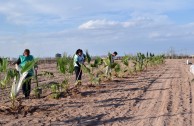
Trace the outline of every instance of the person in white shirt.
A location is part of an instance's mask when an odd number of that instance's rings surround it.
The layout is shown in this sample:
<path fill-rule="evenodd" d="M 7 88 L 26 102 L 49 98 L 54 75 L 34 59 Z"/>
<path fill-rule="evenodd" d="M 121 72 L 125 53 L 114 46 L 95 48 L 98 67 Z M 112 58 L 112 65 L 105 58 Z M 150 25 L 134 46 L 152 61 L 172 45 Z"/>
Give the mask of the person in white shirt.
<path fill-rule="evenodd" d="M 116 57 L 118 54 L 116 51 L 113 53 L 112 54 L 112 61 L 111 61 L 113 64 Z"/>
<path fill-rule="evenodd" d="M 81 83 L 82 75 L 81 65 L 84 64 L 85 60 L 85 57 L 82 50 L 80 49 L 78 49 L 75 54 L 74 57 L 74 66 L 76 77 L 76 83 Z"/>
<path fill-rule="evenodd" d="M 111 63 L 114 63 L 114 61 L 116 57 L 118 54 L 116 51 L 111 54 L 112 56 Z M 111 71 L 111 69 L 108 65 L 106 68 L 106 73 L 107 77 L 108 75 Z"/>

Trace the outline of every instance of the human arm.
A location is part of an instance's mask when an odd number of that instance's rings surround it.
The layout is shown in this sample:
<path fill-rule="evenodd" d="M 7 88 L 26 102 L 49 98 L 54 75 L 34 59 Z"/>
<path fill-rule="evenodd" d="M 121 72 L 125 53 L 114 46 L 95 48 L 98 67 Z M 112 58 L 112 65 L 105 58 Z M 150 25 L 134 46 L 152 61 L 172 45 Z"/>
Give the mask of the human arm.
<path fill-rule="evenodd" d="M 80 56 L 76 55 L 74 57 L 74 64 L 79 67 L 81 67 L 80 63 L 79 62 L 79 57 Z"/>
<path fill-rule="evenodd" d="M 19 58 L 18 57 L 17 61 L 14 62 L 13 65 L 20 65 L 21 63 L 21 59 Z"/>

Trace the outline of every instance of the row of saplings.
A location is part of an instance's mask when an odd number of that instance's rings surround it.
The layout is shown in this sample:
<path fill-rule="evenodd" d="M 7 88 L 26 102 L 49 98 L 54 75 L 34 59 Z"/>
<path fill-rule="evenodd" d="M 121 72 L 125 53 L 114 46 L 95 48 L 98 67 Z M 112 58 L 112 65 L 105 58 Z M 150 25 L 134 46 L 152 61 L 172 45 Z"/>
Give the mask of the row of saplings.
<path fill-rule="evenodd" d="M 134 56 L 125 55 L 122 59 L 115 62 L 112 62 L 112 54 L 109 53 L 107 57 L 106 58 L 96 57 L 91 57 L 87 50 L 86 53 L 86 63 L 82 65 L 81 66 L 82 71 L 86 74 L 89 79 L 89 84 L 93 86 L 98 86 L 100 85 L 102 81 L 111 80 L 112 80 L 114 76 L 117 77 L 121 78 L 137 72 L 140 72 L 148 68 L 148 66 L 154 66 L 159 65 L 164 63 L 164 55 L 159 55 L 155 56 L 154 54 L 148 53 L 146 55 L 141 53 L 137 53 L 137 54 L 138 55 Z M 72 76 L 73 72 L 74 72 L 73 59 L 71 56 L 64 55 L 62 58 L 57 59 L 57 67 L 60 72 L 64 75 L 64 81 L 60 84 L 54 84 L 51 86 L 52 92 L 52 97 L 57 99 L 61 96 L 60 95 L 68 92 L 70 87 L 69 81 Z M 75 85 L 75 87 L 79 86 L 81 85 Z"/>
<path fill-rule="evenodd" d="M 89 79 L 91 85 L 95 86 L 99 86 L 100 85 L 102 81 L 112 80 L 113 77 L 117 77 L 122 78 L 134 73 L 140 72 L 147 69 L 150 66 L 154 66 L 159 65 L 164 63 L 164 59 L 165 59 L 164 55 L 159 55 L 155 56 L 154 54 L 148 53 L 147 54 L 137 53 L 137 55 L 133 56 L 127 55 L 123 56 L 122 59 L 114 62 L 110 62 L 112 61 L 112 54 L 111 56 L 110 52 L 106 58 L 96 57 L 91 57 L 87 50 L 86 53 L 86 63 L 83 65 L 81 65 L 82 71 L 86 74 Z M 61 58 L 57 58 L 57 68 L 64 76 L 64 80 L 59 84 L 52 84 L 47 88 L 50 88 L 52 93 L 51 92 L 51 97 L 56 99 L 60 98 L 61 94 L 67 94 L 67 93 L 70 89 L 70 85 L 69 81 L 71 78 L 74 72 L 73 57 L 65 55 Z M 7 59 L 0 59 L 0 88 L 2 89 L 6 89 L 6 87 L 11 85 L 13 83 L 14 79 L 14 78 L 19 76 L 17 71 L 9 66 L 9 63 Z M 38 63 L 37 59 L 33 60 L 35 61 L 28 62 L 25 66 L 21 71 L 21 73 L 27 72 L 28 71 L 34 67 L 34 65 Z M 35 89 L 34 88 L 34 93 L 37 98 L 40 98 L 41 90 L 47 86 L 43 85 L 41 88 L 38 84 L 37 77 L 36 75 L 35 78 L 37 85 Z M 14 110 L 18 109 L 18 105 L 16 105 L 17 100 L 16 96 L 11 95 L 11 103 L 12 103 L 10 108 Z M 47 72 L 45 72 L 38 75 L 39 76 L 53 76 L 53 73 Z M 72 86 L 76 89 L 78 89 L 78 85 L 76 85 Z"/>

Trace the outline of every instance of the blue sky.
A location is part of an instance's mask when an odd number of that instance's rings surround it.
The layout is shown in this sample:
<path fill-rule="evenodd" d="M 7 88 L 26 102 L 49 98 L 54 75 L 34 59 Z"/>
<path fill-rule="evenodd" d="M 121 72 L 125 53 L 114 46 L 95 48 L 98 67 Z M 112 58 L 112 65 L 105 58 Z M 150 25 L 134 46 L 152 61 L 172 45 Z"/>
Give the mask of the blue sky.
<path fill-rule="evenodd" d="M 32 54 L 39 57 L 48 57 L 53 56 L 57 53 L 67 52 L 69 54 L 73 54 L 77 48 L 81 48 L 84 50 L 88 49 L 92 55 L 103 55 L 110 51 L 118 51 L 121 55 L 130 53 L 143 52 L 165 53 L 171 46 L 179 53 L 185 53 L 194 54 L 193 44 L 194 40 L 194 1 L 190 0 L 135 0 L 137 1 L 131 0 L 0 0 L 0 56 L 16 57 L 22 53 L 25 48 L 31 49 Z"/>

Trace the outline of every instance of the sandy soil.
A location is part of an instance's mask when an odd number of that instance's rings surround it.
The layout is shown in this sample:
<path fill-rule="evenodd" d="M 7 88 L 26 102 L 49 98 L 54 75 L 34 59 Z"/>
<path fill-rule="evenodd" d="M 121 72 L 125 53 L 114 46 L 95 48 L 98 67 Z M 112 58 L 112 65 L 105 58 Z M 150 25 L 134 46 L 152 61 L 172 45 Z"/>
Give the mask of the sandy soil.
<path fill-rule="evenodd" d="M 185 60 L 167 60 L 165 65 L 155 68 L 151 68 L 147 71 L 128 77 L 129 78 L 115 79 L 110 82 L 103 83 L 101 87 L 88 87 L 84 86 L 80 89 L 80 93 L 76 95 L 70 95 L 64 98 L 57 100 L 51 99 L 48 97 L 44 97 L 40 99 L 32 99 L 26 100 L 22 99 L 22 105 L 27 106 L 27 110 L 19 114 L 12 114 L 0 111 L 0 125 L 12 125 L 16 126 L 27 125 L 40 126 L 49 125 L 53 126 L 57 125 L 72 126 L 93 126 L 97 125 L 108 126 L 190 126 L 194 125 L 194 119 L 193 112 L 194 106 L 193 102 L 194 94 L 194 83 L 191 81 L 194 77 L 189 71 L 189 66 L 185 64 Z M 1 105 L 8 105 L 9 103 L 0 104 Z"/>

